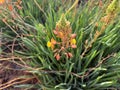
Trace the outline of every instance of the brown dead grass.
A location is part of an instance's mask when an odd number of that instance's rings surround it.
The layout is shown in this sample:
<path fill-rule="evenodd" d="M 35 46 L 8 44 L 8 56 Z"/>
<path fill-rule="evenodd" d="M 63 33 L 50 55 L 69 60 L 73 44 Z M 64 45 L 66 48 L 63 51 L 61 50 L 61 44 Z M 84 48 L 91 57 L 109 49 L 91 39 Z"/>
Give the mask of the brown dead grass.
<path fill-rule="evenodd" d="M 37 90 L 35 89 L 26 89 L 14 88 L 14 85 L 25 84 L 32 84 L 37 83 L 37 79 L 31 74 L 25 71 L 19 69 L 21 69 L 21 66 L 19 66 L 16 64 L 12 62 L 6 61 L 0 61 L 0 90 Z M 26 75 L 30 77 L 31 78 L 20 78 L 20 76 L 26 76 Z"/>

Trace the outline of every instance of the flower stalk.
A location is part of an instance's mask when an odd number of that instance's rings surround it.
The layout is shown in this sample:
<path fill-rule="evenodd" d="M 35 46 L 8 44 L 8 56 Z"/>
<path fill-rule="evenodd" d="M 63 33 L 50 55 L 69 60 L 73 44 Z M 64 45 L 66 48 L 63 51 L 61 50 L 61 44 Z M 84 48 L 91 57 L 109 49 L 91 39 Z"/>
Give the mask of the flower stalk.
<path fill-rule="evenodd" d="M 54 58 L 55 56 L 56 60 L 61 60 L 59 59 L 63 56 L 61 55 L 65 55 L 68 59 L 69 58 L 73 57 L 72 53 L 68 50 L 77 48 L 76 44 L 76 40 L 75 37 L 76 39 L 76 34 L 72 34 L 72 29 L 70 25 L 70 22 L 66 20 L 65 16 L 63 13 L 60 19 L 56 24 L 55 30 L 53 30 L 54 35 L 56 36 L 57 40 L 56 40 L 53 38 L 51 38 L 51 40 L 47 42 L 47 47 L 52 49 L 54 53 Z"/>

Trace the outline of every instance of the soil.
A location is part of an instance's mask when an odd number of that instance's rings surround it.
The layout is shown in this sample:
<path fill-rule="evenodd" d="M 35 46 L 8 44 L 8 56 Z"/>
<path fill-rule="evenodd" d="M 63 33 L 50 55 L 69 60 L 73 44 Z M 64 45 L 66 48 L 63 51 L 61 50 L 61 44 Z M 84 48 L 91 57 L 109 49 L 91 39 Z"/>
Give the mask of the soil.
<path fill-rule="evenodd" d="M 18 70 L 20 71 L 16 70 L 22 68 L 14 63 L 6 61 L 0 61 L 0 90 L 38 90 L 36 89 L 25 89 L 15 88 L 14 85 L 17 85 L 12 83 L 20 82 L 23 80 L 18 79 L 18 80 L 12 82 L 11 80 L 14 80 L 20 77 L 21 76 L 27 75 L 31 75 L 32 77 L 32 74 L 28 73 L 27 73 L 24 71 L 22 71 Z M 34 77 L 33 79 L 25 81 L 26 82 L 22 82 L 23 85 L 24 84 L 32 84 L 37 83 L 37 81 Z M 21 83 L 18 83 L 18 85 L 21 84 Z"/>

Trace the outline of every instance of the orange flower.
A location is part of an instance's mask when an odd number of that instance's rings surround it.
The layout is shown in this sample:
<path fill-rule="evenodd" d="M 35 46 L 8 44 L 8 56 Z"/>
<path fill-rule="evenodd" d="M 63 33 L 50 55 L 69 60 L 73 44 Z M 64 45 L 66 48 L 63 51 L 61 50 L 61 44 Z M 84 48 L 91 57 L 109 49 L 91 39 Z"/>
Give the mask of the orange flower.
<path fill-rule="evenodd" d="M 59 38 L 63 38 L 64 36 L 63 32 L 59 31 L 61 32 L 58 32 L 58 36 Z"/>
<path fill-rule="evenodd" d="M 102 22 L 107 24 L 108 22 L 109 24 L 110 18 L 111 18 L 109 14 L 101 18 L 101 20 Z"/>
<path fill-rule="evenodd" d="M 13 6 L 12 5 L 8 5 L 8 8 L 11 12 L 13 10 Z"/>
<path fill-rule="evenodd" d="M 52 37 L 51 42 L 51 43 L 55 45 L 57 43 Z"/>
<path fill-rule="evenodd" d="M 3 4 L 5 1 L 6 0 L 0 0 L 0 4 Z"/>
<path fill-rule="evenodd" d="M 48 41 L 47 43 L 47 47 L 52 47 L 50 48 L 54 49 L 54 45 L 57 43 L 52 37 L 51 41 Z"/>
<path fill-rule="evenodd" d="M 54 56 L 56 60 L 60 60 L 63 55 L 63 54 L 68 58 L 72 58 L 73 56 L 74 55 L 70 52 L 69 51 L 68 49 L 71 48 L 73 49 L 78 47 L 77 46 L 76 44 L 77 42 L 75 38 L 76 38 L 76 34 L 74 34 L 76 33 L 72 34 L 72 27 L 70 26 L 70 22 L 66 20 L 65 16 L 63 14 L 62 16 L 58 22 L 56 24 L 55 30 L 53 30 L 53 32 L 56 38 L 58 38 L 59 41 L 54 40 L 54 38 L 51 38 L 51 40 L 47 42 L 47 47 L 49 47 L 53 50 Z"/>

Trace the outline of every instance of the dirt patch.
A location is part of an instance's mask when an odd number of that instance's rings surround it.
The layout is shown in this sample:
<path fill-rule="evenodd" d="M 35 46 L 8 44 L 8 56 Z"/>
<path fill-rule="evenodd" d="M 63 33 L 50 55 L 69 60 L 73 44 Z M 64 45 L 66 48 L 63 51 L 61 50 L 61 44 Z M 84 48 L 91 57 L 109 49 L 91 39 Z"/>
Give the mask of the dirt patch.
<path fill-rule="evenodd" d="M 28 75 L 32 77 L 32 74 L 28 73 L 24 72 L 26 71 L 21 70 L 20 71 L 21 67 L 12 62 L 6 61 L 0 61 L 0 90 L 27 90 L 25 89 L 15 88 L 14 85 L 25 84 L 32 84 L 37 83 L 37 79 L 35 78 L 28 79 L 22 78 L 24 79 L 20 78 L 20 76 L 24 76 Z M 26 89 L 29 90 L 37 90 L 35 89 Z"/>

